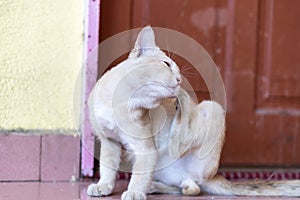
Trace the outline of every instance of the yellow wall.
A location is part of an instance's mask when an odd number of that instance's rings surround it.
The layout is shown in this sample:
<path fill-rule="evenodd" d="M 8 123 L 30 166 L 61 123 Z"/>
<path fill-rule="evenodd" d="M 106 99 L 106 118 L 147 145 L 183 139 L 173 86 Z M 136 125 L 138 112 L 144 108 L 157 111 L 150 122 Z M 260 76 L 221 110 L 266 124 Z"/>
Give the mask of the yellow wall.
<path fill-rule="evenodd" d="M 73 103 L 73 92 L 77 76 L 82 63 L 83 29 L 83 0 L 0 0 L 0 130 L 31 130 L 44 130 L 40 132 L 55 132 L 58 128 L 62 132 L 71 133 L 74 128 Z"/>

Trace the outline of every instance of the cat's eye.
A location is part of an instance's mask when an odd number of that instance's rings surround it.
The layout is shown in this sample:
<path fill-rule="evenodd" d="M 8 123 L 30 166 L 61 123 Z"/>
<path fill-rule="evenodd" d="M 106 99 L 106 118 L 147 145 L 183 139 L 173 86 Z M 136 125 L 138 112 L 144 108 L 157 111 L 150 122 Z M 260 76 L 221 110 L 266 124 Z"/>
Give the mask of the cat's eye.
<path fill-rule="evenodd" d="M 169 67 L 171 67 L 170 63 L 166 62 L 168 61 L 162 61 Z"/>

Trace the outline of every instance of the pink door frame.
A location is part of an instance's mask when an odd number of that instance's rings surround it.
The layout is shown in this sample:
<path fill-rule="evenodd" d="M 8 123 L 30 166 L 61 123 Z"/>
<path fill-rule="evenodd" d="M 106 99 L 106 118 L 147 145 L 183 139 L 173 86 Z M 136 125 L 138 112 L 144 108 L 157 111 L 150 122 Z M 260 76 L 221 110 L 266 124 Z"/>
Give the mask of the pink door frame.
<path fill-rule="evenodd" d="M 101 0 L 86 0 L 85 11 L 84 44 L 84 64 L 82 73 L 83 81 L 83 92 L 82 101 L 83 109 L 82 107 L 81 126 L 82 141 L 81 148 L 81 175 L 87 177 L 93 177 L 94 159 L 94 137 L 89 120 L 87 103 L 88 97 L 91 91 L 97 80 L 98 68 L 98 57 L 94 55 L 98 55 L 97 51 L 97 47 L 99 43 L 99 34 L 100 12 L 100 4 Z M 92 52 L 93 52 L 93 56 L 90 56 Z"/>

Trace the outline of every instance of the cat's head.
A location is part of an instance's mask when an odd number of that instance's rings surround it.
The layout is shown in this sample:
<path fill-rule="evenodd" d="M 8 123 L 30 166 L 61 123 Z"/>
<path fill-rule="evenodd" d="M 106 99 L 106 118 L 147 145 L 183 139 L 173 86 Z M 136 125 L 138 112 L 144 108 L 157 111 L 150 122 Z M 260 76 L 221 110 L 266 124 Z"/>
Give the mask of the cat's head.
<path fill-rule="evenodd" d="M 134 96 L 138 96 L 142 94 L 146 97 L 154 98 L 153 100 L 157 99 L 161 99 L 170 97 L 174 97 L 179 89 L 182 79 L 179 68 L 175 62 L 169 57 L 156 45 L 154 32 L 149 25 L 141 30 L 137 37 L 134 48 L 131 52 L 129 56 L 129 60 L 136 63 L 136 65 L 140 66 L 140 71 L 142 75 L 139 76 L 140 80 L 138 82 L 144 84 L 140 84 L 141 86 Z"/>

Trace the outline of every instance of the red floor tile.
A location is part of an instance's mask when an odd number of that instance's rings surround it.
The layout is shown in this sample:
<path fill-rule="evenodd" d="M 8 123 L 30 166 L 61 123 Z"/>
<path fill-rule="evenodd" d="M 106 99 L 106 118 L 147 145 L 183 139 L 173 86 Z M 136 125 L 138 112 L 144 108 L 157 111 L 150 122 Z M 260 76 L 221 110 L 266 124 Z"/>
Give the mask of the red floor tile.
<path fill-rule="evenodd" d="M 91 183 L 89 182 L 77 182 L 73 183 L 69 182 L 59 182 L 55 183 L 51 182 L 42 182 L 44 183 L 36 182 L 0 182 L 0 200 L 14 200 L 18 199 L 27 200 L 101 200 L 107 200 L 120 199 L 122 193 L 126 188 L 129 181 L 119 181 L 117 182 L 115 190 L 111 196 L 105 197 L 88 197 L 86 193 L 87 186 Z M 300 198 L 270 197 L 243 197 L 221 196 L 207 196 L 188 197 L 180 195 L 148 195 L 148 200 L 193 200 L 197 199 L 204 200 L 224 200 L 239 199 L 248 200 L 261 199 L 268 200 L 266 199 L 285 200 L 295 200 Z"/>

